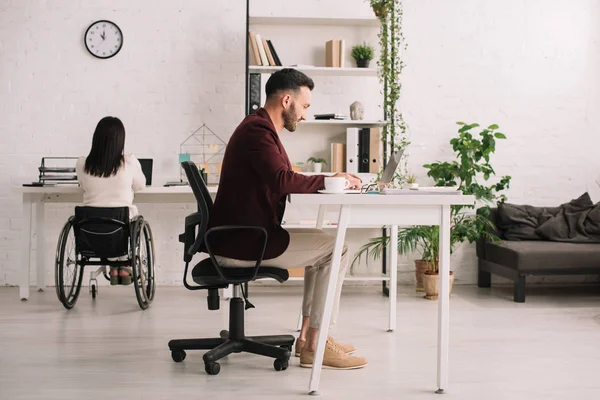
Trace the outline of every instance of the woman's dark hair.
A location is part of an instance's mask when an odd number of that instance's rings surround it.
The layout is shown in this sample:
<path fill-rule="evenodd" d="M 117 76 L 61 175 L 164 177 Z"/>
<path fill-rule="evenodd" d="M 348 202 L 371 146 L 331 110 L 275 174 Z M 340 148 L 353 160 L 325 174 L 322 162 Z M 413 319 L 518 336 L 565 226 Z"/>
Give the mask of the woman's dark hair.
<path fill-rule="evenodd" d="M 297 91 L 302 87 L 307 87 L 311 92 L 314 88 L 314 83 L 312 79 L 303 73 L 297 70 L 289 68 L 284 68 L 272 74 L 267 81 L 265 89 L 267 97 L 268 98 L 272 95 L 280 91 L 290 90 Z"/>
<path fill-rule="evenodd" d="M 102 119 L 97 124 L 93 137 L 91 149 L 85 163 L 85 172 L 93 176 L 102 177 L 109 177 L 116 174 L 124 160 L 123 156 L 125 137 L 125 129 L 123 124 L 118 118 L 109 116 Z"/>

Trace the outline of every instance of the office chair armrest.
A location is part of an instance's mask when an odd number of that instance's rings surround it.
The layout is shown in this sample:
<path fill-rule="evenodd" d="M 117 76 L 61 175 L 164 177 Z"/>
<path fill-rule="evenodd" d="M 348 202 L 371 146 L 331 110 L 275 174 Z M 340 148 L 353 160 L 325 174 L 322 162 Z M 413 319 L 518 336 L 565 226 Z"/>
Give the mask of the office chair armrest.
<path fill-rule="evenodd" d="M 204 231 L 206 228 L 207 222 L 205 217 L 201 213 L 197 212 L 190 215 L 185 218 L 185 232 L 179 236 L 179 241 L 184 244 L 184 252 L 183 257 L 185 262 L 190 262 L 195 254 L 199 252 L 204 242 L 204 237 L 199 234 L 196 238 L 196 227 L 200 225 L 199 233 Z"/>
<path fill-rule="evenodd" d="M 216 270 L 223 280 L 231 284 L 243 283 L 249 281 L 246 279 L 237 279 L 228 277 L 224 270 L 217 261 L 213 252 L 212 252 L 209 239 L 210 235 L 216 232 L 252 230 L 262 234 L 262 244 L 260 254 L 257 259 L 252 276 L 250 280 L 254 280 L 257 274 L 265 252 L 268 236 L 266 229 L 256 226 L 221 226 L 212 228 L 207 231 L 204 237 L 204 244 L 212 262 Z"/>

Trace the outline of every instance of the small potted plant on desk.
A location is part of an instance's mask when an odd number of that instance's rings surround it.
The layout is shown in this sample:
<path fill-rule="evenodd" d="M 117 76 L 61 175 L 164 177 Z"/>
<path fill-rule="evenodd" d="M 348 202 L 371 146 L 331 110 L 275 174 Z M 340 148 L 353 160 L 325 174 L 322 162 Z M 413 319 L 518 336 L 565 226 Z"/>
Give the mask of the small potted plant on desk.
<path fill-rule="evenodd" d="M 356 45 L 352 47 L 352 57 L 356 60 L 357 68 L 368 68 L 369 66 L 370 60 L 372 60 L 374 56 L 374 48 L 368 44 L 364 43 L 365 44 Z"/>
<path fill-rule="evenodd" d="M 321 158 L 310 157 L 306 162 L 313 163 L 313 172 L 319 173 L 322 172 L 322 167 L 323 165 L 327 165 L 327 163 L 325 159 Z"/>

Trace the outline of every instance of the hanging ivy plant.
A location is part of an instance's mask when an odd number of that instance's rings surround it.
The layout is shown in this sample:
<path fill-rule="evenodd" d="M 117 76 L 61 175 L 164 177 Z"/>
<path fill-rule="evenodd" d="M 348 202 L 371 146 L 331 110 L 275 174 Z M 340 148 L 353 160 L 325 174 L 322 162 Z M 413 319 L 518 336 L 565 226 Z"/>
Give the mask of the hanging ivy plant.
<path fill-rule="evenodd" d="M 402 86 L 400 77 L 406 64 L 402 60 L 402 52 L 407 46 L 402 28 L 403 20 L 403 4 L 401 0 L 369 0 L 372 8 L 380 23 L 380 31 L 378 35 L 380 47 L 380 57 L 377 63 L 378 67 L 378 75 L 383 88 L 383 106 L 384 116 L 388 123 L 383 129 L 382 142 L 391 150 L 405 149 L 409 144 L 407 132 L 407 127 L 400 109 L 400 101 Z M 405 151 L 400 176 L 406 172 L 406 153 Z"/>

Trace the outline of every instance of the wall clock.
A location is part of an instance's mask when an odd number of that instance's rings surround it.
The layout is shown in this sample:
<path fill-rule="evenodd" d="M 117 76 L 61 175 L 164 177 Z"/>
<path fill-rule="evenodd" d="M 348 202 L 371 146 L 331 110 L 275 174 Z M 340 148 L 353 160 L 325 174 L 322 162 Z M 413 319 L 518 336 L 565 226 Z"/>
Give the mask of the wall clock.
<path fill-rule="evenodd" d="M 86 31 L 84 38 L 86 49 L 94 56 L 101 59 L 107 59 L 116 55 L 121 49 L 123 45 L 123 37 L 121 29 L 113 22 L 105 20 L 100 20 L 91 24 Z"/>

